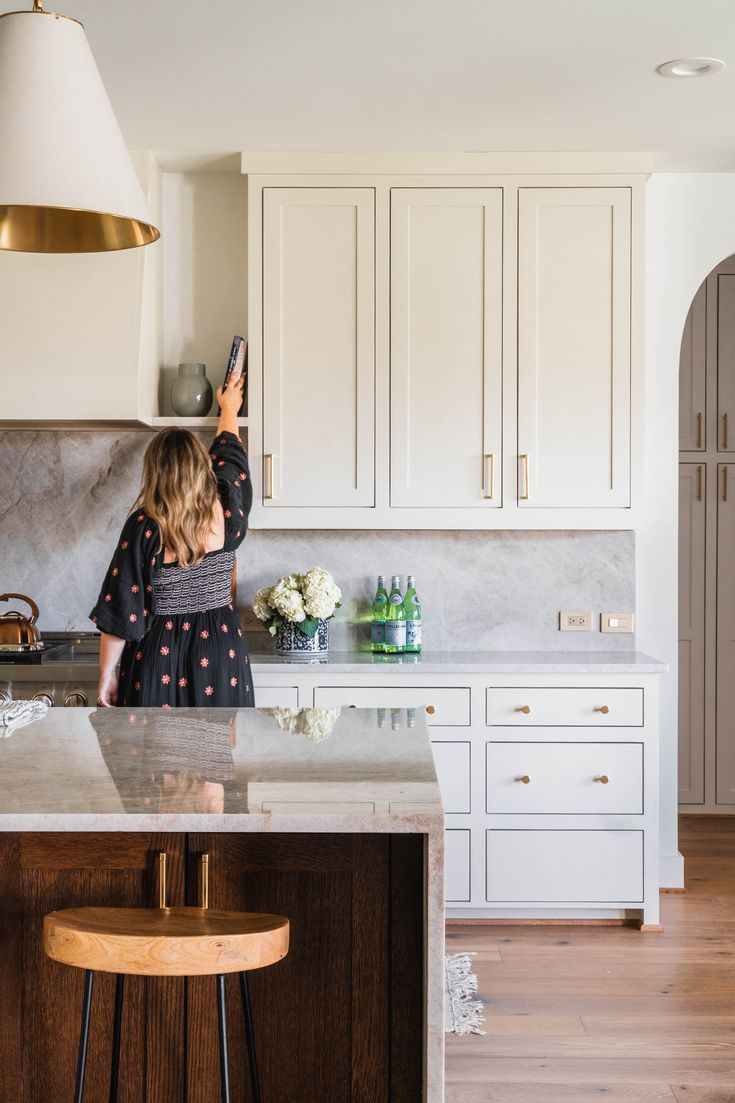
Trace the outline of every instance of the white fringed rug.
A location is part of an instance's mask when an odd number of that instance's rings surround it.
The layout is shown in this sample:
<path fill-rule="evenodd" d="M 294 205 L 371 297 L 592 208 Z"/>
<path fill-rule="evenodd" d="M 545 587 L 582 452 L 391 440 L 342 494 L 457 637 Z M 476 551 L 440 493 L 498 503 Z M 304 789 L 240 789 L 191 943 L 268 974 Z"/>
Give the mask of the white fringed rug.
<path fill-rule="evenodd" d="M 475 998 L 478 986 L 476 974 L 471 971 L 472 965 L 471 958 L 476 955 L 469 953 L 445 955 L 445 1032 L 451 1032 L 460 1035 L 468 1033 L 485 1034 L 479 1025 L 485 1021 L 483 1015 L 484 1005 L 482 1001 Z"/>

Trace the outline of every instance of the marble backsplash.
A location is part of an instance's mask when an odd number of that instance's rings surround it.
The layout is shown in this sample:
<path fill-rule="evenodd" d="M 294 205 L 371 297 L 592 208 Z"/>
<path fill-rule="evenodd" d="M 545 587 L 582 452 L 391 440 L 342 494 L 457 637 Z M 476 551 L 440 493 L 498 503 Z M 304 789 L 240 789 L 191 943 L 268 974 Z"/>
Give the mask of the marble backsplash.
<path fill-rule="evenodd" d="M 634 645 L 632 636 L 558 632 L 559 609 L 592 609 L 597 630 L 600 612 L 635 610 L 635 550 L 633 532 L 451 531 L 270 531 L 251 531 L 238 554 L 238 598 L 244 618 L 251 620 L 249 605 L 255 591 L 290 570 L 319 565 L 331 570 L 344 592 L 344 604 L 331 628 L 332 647 L 338 651 L 367 646 L 369 608 L 377 573 L 415 574 L 423 603 L 425 648 L 435 650 L 628 650 Z M 94 430 L 42 431 L 0 431 L 0 592 L 22 592 L 34 597 L 41 609 L 40 626 L 44 630 L 92 629 L 87 619 L 120 528 L 136 496 L 143 451 L 150 437 L 147 431 Z"/>

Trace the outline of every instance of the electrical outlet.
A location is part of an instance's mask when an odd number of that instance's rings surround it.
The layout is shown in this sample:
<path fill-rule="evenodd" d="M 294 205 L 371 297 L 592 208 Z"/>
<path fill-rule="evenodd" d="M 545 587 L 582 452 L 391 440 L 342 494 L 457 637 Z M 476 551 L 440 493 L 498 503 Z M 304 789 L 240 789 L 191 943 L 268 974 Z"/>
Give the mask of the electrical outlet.
<path fill-rule="evenodd" d="M 629 612 L 623 613 L 601 613 L 601 632 L 606 633 L 626 633 L 631 634 L 634 630 L 634 614 Z"/>
<path fill-rule="evenodd" d="M 591 631 L 592 627 L 592 613 L 588 611 L 561 611 L 559 615 L 559 631 Z"/>

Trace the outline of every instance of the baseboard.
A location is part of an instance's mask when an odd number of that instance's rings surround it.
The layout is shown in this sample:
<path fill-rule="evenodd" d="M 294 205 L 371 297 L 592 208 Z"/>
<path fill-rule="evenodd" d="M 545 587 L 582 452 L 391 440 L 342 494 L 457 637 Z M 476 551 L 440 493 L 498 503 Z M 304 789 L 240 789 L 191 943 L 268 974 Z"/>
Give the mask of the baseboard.
<path fill-rule="evenodd" d="M 660 887 L 663 889 L 680 889 L 684 888 L 684 859 L 681 853 L 677 852 L 661 854 L 659 861 L 659 867 Z"/>

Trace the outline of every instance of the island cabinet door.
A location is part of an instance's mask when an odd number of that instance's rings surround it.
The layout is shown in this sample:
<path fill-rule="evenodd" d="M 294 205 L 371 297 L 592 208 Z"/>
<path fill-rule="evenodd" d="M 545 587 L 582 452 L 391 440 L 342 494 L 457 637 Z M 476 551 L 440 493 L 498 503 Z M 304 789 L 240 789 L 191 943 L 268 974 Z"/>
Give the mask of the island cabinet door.
<path fill-rule="evenodd" d="M 263 472 L 262 502 L 265 507 L 372 507 L 374 503 L 374 416 L 375 382 L 374 327 L 375 303 L 374 190 L 370 188 L 294 188 L 264 188 L 263 197 Z"/>
<path fill-rule="evenodd" d="M 446 508 L 458 507 L 495 508 L 502 506 L 502 223 L 503 201 L 501 188 L 394 188 L 391 195 L 391 506 Z"/>
<path fill-rule="evenodd" d="M 631 193 L 629 188 L 561 187 L 557 188 L 521 188 L 519 195 L 518 254 L 518 502 L 520 507 L 626 507 L 630 505 L 631 240 Z"/>
<path fill-rule="evenodd" d="M 158 900 L 156 852 L 166 850 L 169 898 L 174 902 L 183 900 L 184 836 L 138 834 L 0 834 L 0 839 L 0 1074 L 0 1100 L 7 1103 L 68 1103 L 73 1098 L 84 979 L 84 971 L 54 963 L 43 954 L 41 936 L 44 915 L 51 911 L 76 906 L 154 907 Z M 183 1098 L 184 986 L 172 978 L 130 978 L 126 980 L 119 1103 L 168 1103 Z M 115 977 L 99 972 L 94 979 L 92 1025 L 84 1103 L 101 1103 L 108 1099 Z"/>
<path fill-rule="evenodd" d="M 196 903 L 201 853 L 209 853 L 209 905 L 215 908 L 281 914 L 290 920 L 290 950 L 280 963 L 251 973 L 249 980 L 263 1099 L 293 1103 L 418 1103 L 422 1100 L 423 962 L 423 836 L 241 833 L 188 836 L 187 884 L 191 886 L 190 903 Z M 220 1103 L 217 1058 L 217 1024 L 213 981 L 197 977 L 188 982 L 188 1017 L 189 1103 Z M 244 1026 L 236 977 L 227 981 L 228 1020 L 233 1041 L 230 1053 L 233 1100 L 250 1100 L 245 1049 L 233 1040 L 243 1037 Z"/>

